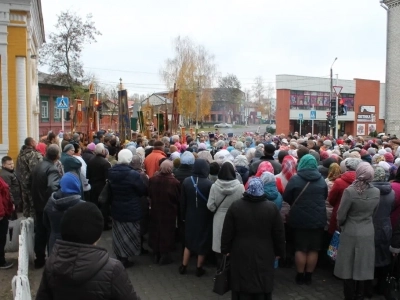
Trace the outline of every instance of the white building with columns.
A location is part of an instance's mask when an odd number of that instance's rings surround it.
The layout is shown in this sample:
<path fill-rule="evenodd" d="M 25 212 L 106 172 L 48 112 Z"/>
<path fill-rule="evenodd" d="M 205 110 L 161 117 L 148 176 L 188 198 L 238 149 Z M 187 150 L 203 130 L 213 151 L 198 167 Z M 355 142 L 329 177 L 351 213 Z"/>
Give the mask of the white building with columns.
<path fill-rule="evenodd" d="M 39 56 L 38 52 L 40 47 L 45 41 L 44 28 L 41 4 L 41 0 L 2 0 L 0 3 L 0 113 L 1 117 L 0 124 L 0 158 L 6 155 L 16 158 L 23 144 L 26 137 L 30 136 L 36 139 L 39 137 L 39 106 L 38 83 L 38 73 L 37 68 Z"/>

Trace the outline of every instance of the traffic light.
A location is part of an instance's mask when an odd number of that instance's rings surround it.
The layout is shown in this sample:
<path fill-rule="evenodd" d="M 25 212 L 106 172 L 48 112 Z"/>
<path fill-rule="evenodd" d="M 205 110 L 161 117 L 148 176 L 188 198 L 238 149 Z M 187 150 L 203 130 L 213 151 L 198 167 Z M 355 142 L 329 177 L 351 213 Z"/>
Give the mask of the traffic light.
<path fill-rule="evenodd" d="M 327 114 L 326 119 L 329 124 L 331 119 L 331 114 L 332 113 L 328 112 L 327 111 L 326 116 Z"/>
<path fill-rule="evenodd" d="M 95 106 L 97 110 L 98 104 L 99 106 L 99 101 L 97 100 L 95 100 Z"/>
<path fill-rule="evenodd" d="M 96 101 L 98 102 L 97 107 L 97 111 L 101 112 L 102 110 L 102 102 L 100 101 Z"/>
<path fill-rule="evenodd" d="M 100 119 L 104 118 L 103 117 L 103 115 L 100 111 L 99 118 Z"/>
<path fill-rule="evenodd" d="M 339 99 L 338 115 L 340 116 L 345 115 L 347 115 L 347 107 L 348 106 L 344 105 L 344 101 L 343 99 Z"/>
<path fill-rule="evenodd" d="M 67 110 L 65 117 L 65 121 L 70 121 L 70 114 L 72 114 L 68 111 Z"/>
<path fill-rule="evenodd" d="M 336 114 L 336 99 L 331 99 L 330 106 L 330 112 L 332 117 L 335 118 Z"/>

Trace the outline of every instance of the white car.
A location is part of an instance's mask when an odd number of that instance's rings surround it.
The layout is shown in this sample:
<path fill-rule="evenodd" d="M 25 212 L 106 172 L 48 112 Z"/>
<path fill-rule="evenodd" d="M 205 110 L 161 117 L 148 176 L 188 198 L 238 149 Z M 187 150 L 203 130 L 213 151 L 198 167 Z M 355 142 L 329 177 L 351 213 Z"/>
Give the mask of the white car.
<path fill-rule="evenodd" d="M 217 128 L 232 128 L 232 124 L 224 123 L 217 123 L 219 124 L 215 124 L 214 127 Z"/>

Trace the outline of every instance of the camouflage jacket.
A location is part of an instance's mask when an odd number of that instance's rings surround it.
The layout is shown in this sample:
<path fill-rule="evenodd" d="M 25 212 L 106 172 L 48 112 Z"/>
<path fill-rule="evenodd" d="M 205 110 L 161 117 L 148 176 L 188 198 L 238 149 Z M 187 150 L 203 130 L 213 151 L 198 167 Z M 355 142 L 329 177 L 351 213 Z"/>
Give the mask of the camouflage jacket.
<path fill-rule="evenodd" d="M 20 182 L 23 191 L 30 192 L 31 186 L 31 174 L 36 165 L 43 160 L 43 156 L 37 151 L 31 147 L 23 146 L 18 156 L 16 166 L 16 175 Z"/>

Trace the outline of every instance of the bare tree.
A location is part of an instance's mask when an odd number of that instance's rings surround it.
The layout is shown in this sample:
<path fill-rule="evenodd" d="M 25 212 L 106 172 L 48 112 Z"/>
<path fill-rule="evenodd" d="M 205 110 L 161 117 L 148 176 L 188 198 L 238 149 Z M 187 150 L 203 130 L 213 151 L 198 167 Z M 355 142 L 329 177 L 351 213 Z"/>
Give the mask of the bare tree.
<path fill-rule="evenodd" d="M 212 95 L 203 90 L 211 88 L 216 72 L 216 66 L 214 62 L 214 56 L 207 51 L 203 46 L 197 45 L 188 37 L 183 38 L 177 37 L 174 41 L 174 47 L 175 53 L 174 58 L 166 60 L 164 67 L 160 70 L 160 74 L 166 85 L 169 90 L 173 90 L 174 82 L 179 90 L 178 97 L 178 110 L 180 114 L 188 120 L 196 118 L 196 111 L 200 120 L 210 113 Z M 201 105 L 198 105 L 197 98 L 201 100 Z"/>
<path fill-rule="evenodd" d="M 80 86 L 82 86 L 82 82 L 85 78 L 84 74 L 83 65 L 80 59 L 85 44 L 96 42 L 96 36 L 101 34 L 96 28 L 91 15 L 87 15 L 84 21 L 76 12 L 64 11 L 58 15 L 56 27 L 56 31 L 51 33 L 48 38 L 48 42 L 41 48 L 40 55 L 40 64 L 48 66 L 50 71 L 52 80 L 63 84 L 69 87 L 73 97 L 80 96 L 75 94 L 80 91 Z"/>
<path fill-rule="evenodd" d="M 255 78 L 255 80 L 254 84 L 252 87 L 254 98 L 256 102 L 261 103 L 263 99 L 264 95 L 265 89 L 263 82 L 263 80 L 261 76 L 259 76 Z"/>

